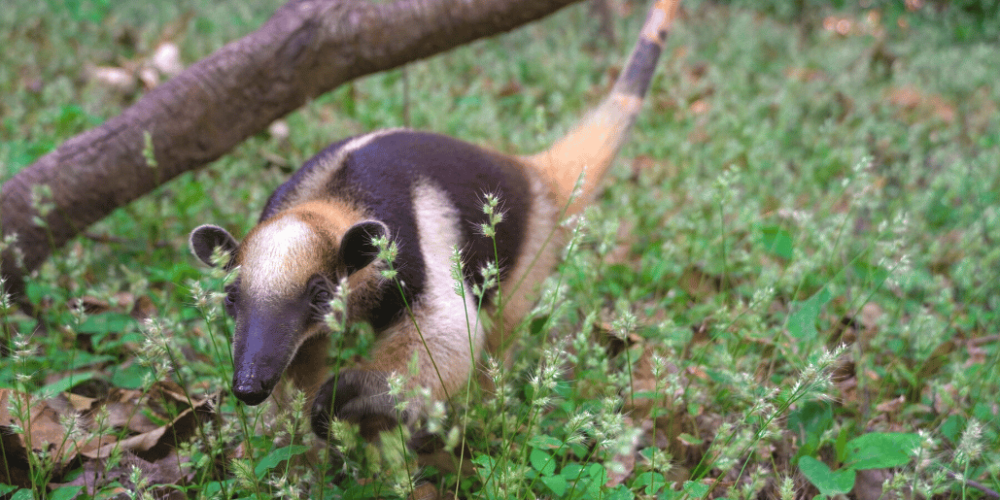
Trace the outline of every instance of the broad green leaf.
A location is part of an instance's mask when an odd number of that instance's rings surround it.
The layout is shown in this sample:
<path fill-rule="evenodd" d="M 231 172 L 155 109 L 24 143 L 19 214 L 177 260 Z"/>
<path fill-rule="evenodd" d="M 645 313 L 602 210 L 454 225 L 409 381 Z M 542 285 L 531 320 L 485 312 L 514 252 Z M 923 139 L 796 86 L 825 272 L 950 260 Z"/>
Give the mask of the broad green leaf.
<path fill-rule="evenodd" d="M 635 494 L 630 490 L 623 485 L 624 484 L 619 484 L 618 486 L 611 490 L 604 496 L 605 500 L 634 500 Z"/>
<path fill-rule="evenodd" d="M 958 415 L 952 415 L 941 424 L 939 431 L 941 434 L 953 444 L 957 444 L 960 438 L 962 430 L 966 427 L 965 419 Z"/>
<path fill-rule="evenodd" d="M 92 379 L 94 377 L 94 373 L 81 373 L 70 375 L 52 383 L 48 384 L 40 389 L 38 393 L 50 396 L 54 396 L 60 393 L 67 391 L 79 383 Z"/>
<path fill-rule="evenodd" d="M 833 471 L 824 463 L 810 456 L 804 456 L 799 459 L 798 467 L 803 474 L 823 495 L 830 496 L 838 494 L 845 494 L 851 491 L 853 487 L 855 479 L 855 471 L 852 469 Z"/>
<path fill-rule="evenodd" d="M 94 354 L 84 351 L 77 351 L 72 354 L 65 369 L 68 370 L 76 370 L 85 367 L 104 363 L 117 360 L 117 357 L 107 354 Z"/>
<path fill-rule="evenodd" d="M 854 263 L 853 271 L 858 274 L 864 282 L 874 285 L 881 285 L 889 276 L 889 272 L 880 266 L 876 265 L 872 265 L 860 260 Z"/>
<path fill-rule="evenodd" d="M 666 485 L 666 481 L 662 474 L 648 470 L 647 472 L 641 473 L 632 484 L 633 488 L 637 490 L 641 488 L 644 488 L 643 492 L 648 495 L 654 495 Z"/>
<path fill-rule="evenodd" d="M 216 481 L 208 482 L 200 492 L 206 498 L 212 498 L 221 493 L 224 487 L 231 492 L 233 487 L 236 482 L 234 479 L 230 479 L 223 481 Z"/>
<path fill-rule="evenodd" d="M 334 484 L 328 484 L 323 487 L 323 500 L 343 500 L 345 497 L 344 491 L 341 486 Z"/>
<path fill-rule="evenodd" d="M 291 457 L 305 452 L 309 448 L 304 445 L 291 445 L 280 448 L 274 450 L 258 462 L 254 472 L 256 477 L 260 478 L 283 461 L 287 460 Z"/>
<path fill-rule="evenodd" d="M 556 475 L 554 476 L 545 476 L 541 477 L 541 480 L 558 498 L 564 495 L 567 489 L 567 482 L 565 477 L 561 475 Z"/>
<path fill-rule="evenodd" d="M 541 450 L 537 448 L 533 448 L 529 455 L 529 460 L 533 468 L 543 474 L 543 475 L 550 476 L 554 474 L 556 464 L 549 453 Z"/>
<path fill-rule="evenodd" d="M 996 417 L 995 410 L 995 403 L 989 403 L 989 398 L 984 398 L 984 401 L 977 402 L 973 405 L 972 412 L 973 416 L 978 419 L 985 422 L 993 421 Z"/>
<path fill-rule="evenodd" d="M 834 448 L 836 453 L 837 461 L 841 463 L 845 462 L 847 456 L 848 438 L 852 431 L 852 428 L 848 426 L 843 426 L 840 430 L 834 442 Z"/>
<path fill-rule="evenodd" d="M 831 298 L 830 292 L 824 287 L 810 298 L 798 304 L 798 310 L 789 317 L 788 324 L 788 328 L 791 335 L 796 338 L 802 340 L 811 340 L 817 337 L 816 321 L 822 308 Z"/>
<path fill-rule="evenodd" d="M 577 463 L 573 462 L 565 465 L 560 474 L 570 479 L 575 480 L 582 476 L 584 471 L 583 466 Z"/>
<path fill-rule="evenodd" d="M 909 433 L 867 433 L 848 442 L 845 464 L 855 470 L 879 469 L 903 466 L 911 461 L 911 451 L 919 447 L 920 439 L 917 434 Z"/>
<path fill-rule="evenodd" d="M 586 497 L 595 498 L 600 494 L 600 489 L 607 483 L 607 475 L 606 470 L 602 464 L 596 463 L 591 463 L 585 467 L 584 475 L 586 478 L 582 482 L 585 486 L 585 490 L 587 493 Z"/>
<path fill-rule="evenodd" d="M 111 382 L 113 386 L 129 389 L 138 389 L 143 387 L 143 380 L 146 374 L 152 374 L 152 368 L 145 367 L 138 363 L 126 365 L 124 368 L 114 367 L 108 368 L 112 373 Z"/>
<path fill-rule="evenodd" d="M 56 489 L 47 497 L 51 500 L 69 500 L 75 497 L 82 488 L 82 486 L 67 486 Z"/>
<path fill-rule="evenodd" d="M 96 314 L 88 317 L 78 329 L 78 331 L 97 334 L 119 333 L 124 331 L 136 323 L 135 319 L 127 314 L 111 312 Z"/>
<path fill-rule="evenodd" d="M 812 455 L 818 450 L 823 433 L 834 424 L 832 406 L 827 402 L 808 401 L 789 413 L 787 420 L 787 426 L 788 430 L 797 434 L 802 438 L 801 446 L 797 453 L 798 456 Z"/>
<path fill-rule="evenodd" d="M 557 449 L 563 446 L 563 441 L 550 435 L 541 434 L 533 436 L 528 440 L 528 444 L 536 448 L 543 449 Z"/>
<path fill-rule="evenodd" d="M 685 481 L 683 486 L 683 490 L 689 497 L 696 498 L 702 498 L 708 494 L 709 490 L 709 485 L 704 484 L 699 482 L 691 481 Z"/>
<path fill-rule="evenodd" d="M 763 226 L 759 227 L 761 234 L 757 242 L 768 252 L 789 261 L 793 255 L 794 244 L 793 239 L 790 233 L 780 226 L 771 225 L 769 226 Z"/>
<path fill-rule="evenodd" d="M 682 442 L 687 445 L 691 445 L 695 446 L 703 444 L 704 440 L 690 434 L 685 433 L 681 433 L 678 438 Z"/>
<path fill-rule="evenodd" d="M 383 485 L 378 482 L 371 482 L 363 485 L 359 484 L 348 488 L 344 491 L 343 500 L 357 500 L 378 498 L 379 490 L 383 489 Z"/>
<path fill-rule="evenodd" d="M 11 500 L 34 500 L 34 496 L 32 490 L 28 488 L 24 488 L 17 491 L 11 496 Z"/>
<path fill-rule="evenodd" d="M 477 476 L 484 480 L 491 476 L 492 472 L 496 466 L 495 458 L 483 454 L 477 456 L 472 459 L 473 463 L 478 466 L 475 470 Z"/>

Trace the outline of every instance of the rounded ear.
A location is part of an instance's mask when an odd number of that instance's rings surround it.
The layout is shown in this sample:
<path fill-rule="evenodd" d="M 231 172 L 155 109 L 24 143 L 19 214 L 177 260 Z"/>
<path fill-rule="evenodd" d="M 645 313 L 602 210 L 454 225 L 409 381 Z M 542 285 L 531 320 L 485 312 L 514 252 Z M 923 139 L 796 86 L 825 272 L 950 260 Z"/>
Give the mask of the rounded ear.
<path fill-rule="evenodd" d="M 347 269 L 348 274 L 352 274 L 368 265 L 377 257 L 379 250 L 372 240 L 389 235 L 389 231 L 386 225 L 378 221 L 370 220 L 358 223 L 347 230 L 341 240 L 340 253 L 341 260 Z"/>
<path fill-rule="evenodd" d="M 208 224 L 197 227 L 190 234 L 189 241 L 190 249 L 195 256 L 204 263 L 210 266 L 215 266 L 212 260 L 213 253 L 217 247 L 221 247 L 224 253 L 229 256 L 229 260 L 225 267 L 227 270 L 231 265 L 238 247 L 238 243 L 233 236 L 224 229 L 218 226 Z"/>

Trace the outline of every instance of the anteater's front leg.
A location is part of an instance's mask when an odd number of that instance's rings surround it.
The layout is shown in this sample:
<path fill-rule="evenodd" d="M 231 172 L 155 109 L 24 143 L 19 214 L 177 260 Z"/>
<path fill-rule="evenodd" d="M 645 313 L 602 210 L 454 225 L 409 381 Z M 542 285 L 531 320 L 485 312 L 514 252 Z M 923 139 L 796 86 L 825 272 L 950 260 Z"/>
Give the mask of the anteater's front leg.
<path fill-rule="evenodd" d="M 471 307 L 471 300 L 464 302 L 456 294 L 453 298 L 445 297 L 433 307 L 415 307 L 412 315 L 405 318 L 396 326 L 383 333 L 374 350 L 371 361 L 341 372 L 327 381 L 319 390 L 314 401 L 312 422 L 314 430 L 319 436 L 326 438 L 331 417 L 359 424 L 362 436 L 369 440 L 375 439 L 379 432 L 390 429 L 398 424 L 413 425 L 424 410 L 424 398 L 417 394 L 417 388 L 427 388 L 433 401 L 445 401 L 464 388 L 481 352 L 484 341 L 483 329 L 474 310 L 469 308 L 467 322 L 464 307 Z M 404 383 L 400 394 L 390 394 L 389 376 L 396 373 Z"/>

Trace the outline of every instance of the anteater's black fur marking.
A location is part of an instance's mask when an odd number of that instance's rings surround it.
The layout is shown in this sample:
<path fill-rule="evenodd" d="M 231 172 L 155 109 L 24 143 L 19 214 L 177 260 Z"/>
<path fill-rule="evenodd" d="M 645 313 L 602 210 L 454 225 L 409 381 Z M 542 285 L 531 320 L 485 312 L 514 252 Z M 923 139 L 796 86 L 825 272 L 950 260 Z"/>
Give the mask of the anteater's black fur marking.
<path fill-rule="evenodd" d="M 315 175 L 317 169 L 325 168 L 333 172 L 325 186 L 332 197 L 352 200 L 371 217 L 386 224 L 399 249 L 396 265 L 399 279 L 405 286 L 401 297 L 395 283 L 388 283 L 384 299 L 371 314 L 373 328 L 379 330 L 393 323 L 405 312 L 404 299 L 409 305 L 424 292 L 425 262 L 420 250 L 413 201 L 414 188 L 420 183 L 430 182 L 446 194 L 456 210 L 464 239 L 461 249 L 466 283 L 482 284 L 481 268 L 497 259 L 501 280 L 507 277 L 508 265 L 516 258 L 522 245 L 526 216 L 531 203 L 528 182 L 520 165 L 511 158 L 444 135 L 407 130 L 400 130 L 377 138 L 344 156 L 340 165 L 329 166 L 323 161 L 335 156 L 351 139 L 342 140 L 329 147 L 305 164 L 291 179 L 277 189 L 268 202 L 261 217 L 262 222 L 276 213 L 290 193 L 309 175 Z M 492 240 L 482 234 L 481 225 L 488 223 L 488 216 L 482 211 L 486 193 L 496 195 L 501 201 L 500 209 L 504 212 L 503 222 L 496 227 L 496 256 Z M 488 304 L 493 298 L 492 289 L 485 297 Z"/>
<path fill-rule="evenodd" d="M 648 40 L 640 40 L 637 44 L 631 61 L 620 78 L 618 85 L 618 90 L 633 96 L 641 97 L 645 95 L 655 72 L 655 66 L 662 50 L 661 46 Z"/>

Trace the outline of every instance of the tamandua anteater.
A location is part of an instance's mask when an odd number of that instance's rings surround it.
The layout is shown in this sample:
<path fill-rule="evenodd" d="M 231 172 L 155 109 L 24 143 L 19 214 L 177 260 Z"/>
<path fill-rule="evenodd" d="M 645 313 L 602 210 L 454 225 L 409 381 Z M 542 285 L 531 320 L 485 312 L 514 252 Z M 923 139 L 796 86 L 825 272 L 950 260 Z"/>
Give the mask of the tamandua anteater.
<path fill-rule="evenodd" d="M 213 249 L 220 246 L 229 256 L 228 268 L 237 270 L 237 279 L 226 289 L 225 309 L 235 320 L 233 394 L 247 405 L 258 405 L 270 395 L 285 371 L 295 385 L 313 396 L 313 429 L 324 438 L 330 417 L 359 423 L 367 439 L 396 423 L 413 424 L 423 410 L 419 401 L 406 401 L 405 410 L 398 412 L 395 398 L 388 393 L 388 374 L 410 374 L 408 368 L 416 358 L 417 372 L 407 383 L 429 389 L 434 400 L 444 400 L 464 387 L 484 349 L 495 354 L 531 306 L 531 294 L 554 267 L 561 244 L 558 220 L 564 214 L 578 212 L 591 200 L 641 108 L 679 0 L 657 0 L 626 65 L 608 97 L 566 136 L 542 153 L 523 157 L 501 154 L 445 136 L 404 129 L 381 130 L 337 142 L 316 155 L 270 196 L 257 224 L 239 244 L 224 228 L 206 224 L 191 231 L 190 249 L 202 261 L 211 265 Z M 323 320 L 339 280 L 346 277 L 349 284 L 346 321 L 370 323 L 378 337 L 370 360 L 326 379 L 329 332 Z M 487 195 L 497 196 L 504 215 L 492 239 L 483 234 L 482 225 L 489 222 L 482 206 Z M 478 302 L 471 289 L 483 283 L 481 268 L 497 263 L 499 287 Z M 376 237 L 396 243 L 399 252 L 391 264 L 377 258 Z M 459 296 L 451 273 L 455 248 L 461 251 L 465 295 Z M 390 280 L 381 272 L 391 266 L 397 275 Z M 586 168 L 582 187 L 577 185 Z"/>

